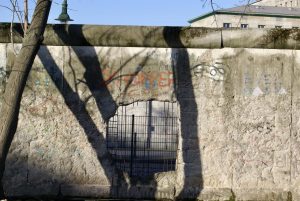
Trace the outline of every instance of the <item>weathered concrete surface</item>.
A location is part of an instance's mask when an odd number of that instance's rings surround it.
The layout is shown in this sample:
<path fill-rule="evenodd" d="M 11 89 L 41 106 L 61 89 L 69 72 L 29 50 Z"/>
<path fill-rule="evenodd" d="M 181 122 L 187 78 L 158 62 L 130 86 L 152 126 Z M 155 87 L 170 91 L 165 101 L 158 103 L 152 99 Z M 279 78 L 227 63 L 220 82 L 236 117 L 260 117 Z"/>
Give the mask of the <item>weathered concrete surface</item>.
<path fill-rule="evenodd" d="M 172 70 L 169 60 L 170 50 L 164 50 L 137 48 L 126 49 L 121 48 L 61 47 L 42 47 L 32 69 L 22 101 L 22 108 L 20 114 L 20 127 L 14 140 L 8 159 L 6 173 L 6 190 L 9 196 L 56 196 L 60 193 L 64 196 L 104 197 L 118 196 L 130 198 L 139 197 L 144 198 L 157 196 L 174 198 L 172 181 L 175 176 L 174 172 L 165 179 L 166 175 L 158 176 L 151 184 L 141 184 L 142 187 L 133 187 L 128 179 L 117 178 L 119 174 L 115 171 L 107 151 L 105 142 L 106 120 L 115 113 L 117 104 L 127 104 L 135 101 L 153 99 L 164 101 L 175 101 Z M 7 45 L 1 45 L 1 50 L 9 60 Z M 3 62 L 3 70 L 10 69 Z M 148 79 L 149 84 L 145 85 Z"/>
<path fill-rule="evenodd" d="M 189 49 L 113 47 L 77 47 L 43 46 L 36 59 L 23 96 L 18 130 L 10 150 L 4 180 L 6 192 L 11 196 L 53 196 L 72 196 L 105 198 L 109 197 L 120 198 L 197 198 L 201 200 L 284 200 L 297 199 L 300 195 L 299 147 L 300 97 L 299 91 L 300 55 L 298 50 L 274 50 L 240 48 L 208 49 Z M 176 171 L 155 174 L 151 180 L 143 183 L 129 178 L 127 174 L 116 170 L 106 148 L 106 120 L 114 114 L 119 105 L 149 100 L 177 102 L 179 106 L 180 129 Z M 11 45 L 0 44 L 1 86 L 5 90 L 6 71 L 11 63 Z"/>
<path fill-rule="evenodd" d="M 66 45 L 73 46 L 98 46 L 121 47 L 147 47 L 170 48 L 204 48 L 208 49 L 231 48 L 249 48 L 272 49 L 299 49 L 300 33 L 300 29 L 241 29 L 237 28 L 227 29 L 216 28 L 196 27 L 172 27 L 128 26 L 107 26 L 85 25 L 55 25 L 47 25 L 45 32 L 43 44 L 50 46 L 62 46 Z M 0 43 L 11 43 L 10 28 L 10 24 L 1 23 L 0 26 Z M 14 43 L 22 43 L 22 32 L 20 24 L 14 24 Z"/>
<path fill-rule="evenodd" d="M 43 45 L 60 46 L 68 45 L 73 46 L 105 46 L 128 47 L 192 47 L 211 48 L 221 48 L 221 34 L 220 29 L 197 28 L 185 27 L 168 27 L 134 26 L 106 26 L 84 25 L 62 25 L 56 24 L 54 25 L 48 25 L 45 31 Z M 8 43 L 11 41 L 10 34 L 10 24 L 2 24 L 0 26 L 0 43 Z M 22 32 L 20 24 L 15 24 L 14 27 L 14 35 L 13 35 L 15 43 L 22 43 Z M 177 42 L 179 37 L 181 39 L 182 43 Z M 170 44 L 165 41 L 174 41 Z"/>

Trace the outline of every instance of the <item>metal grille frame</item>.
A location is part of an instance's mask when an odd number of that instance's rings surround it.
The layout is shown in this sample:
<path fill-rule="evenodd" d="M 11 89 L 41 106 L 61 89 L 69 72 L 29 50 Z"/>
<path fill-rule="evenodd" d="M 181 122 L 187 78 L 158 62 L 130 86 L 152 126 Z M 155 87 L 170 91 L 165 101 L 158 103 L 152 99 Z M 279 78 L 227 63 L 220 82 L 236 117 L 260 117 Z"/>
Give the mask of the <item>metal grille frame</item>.
<path fill-rule="evenodd" d="M 167 115 L 155 116 L 150 115 L 144 116 L 117 114 L 109 120 L 107 128 L 107 148 L 111 155 L 118 169 L 128 173 L 132 177 L 146 177 L 158 172 L 175 171 L 178 141 L 178 118 L 168 113 L 163 113 Z"/>

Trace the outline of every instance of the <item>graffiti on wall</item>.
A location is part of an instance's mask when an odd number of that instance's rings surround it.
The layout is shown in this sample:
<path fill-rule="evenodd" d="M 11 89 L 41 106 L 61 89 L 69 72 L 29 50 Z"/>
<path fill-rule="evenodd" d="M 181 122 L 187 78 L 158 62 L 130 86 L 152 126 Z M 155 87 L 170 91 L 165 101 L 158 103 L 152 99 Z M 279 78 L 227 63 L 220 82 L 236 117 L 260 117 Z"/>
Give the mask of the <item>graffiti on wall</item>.
<path fill-rule="evenodd" d="M 36 79 L 35 82 L 36 87 L 37 86 L 41 86 L 48 87 L 50 83 L 50 78 L 46 77 L 44 78 L 46 79 Z"/>
<path fill-rule="evenodd" d="M 45 87 L 49 86 L 50 82 L 50 78 L 46 75 L 42 76 L 45 78 L 37 78 L 34 80 L 34 84 L 37 86 L 47 86 Z M 5 82 L 7 77 L 7 70 L 6 72 L 5 67 L 1 66 L 0 67 L 0 84 L 4 84 L 2 83 Z M 45 71 L 43 67 L 36 67 L 38 68 L 34 68 L 33 71 L 39 73 L 44 73 L 44 71 Z"/>
<path fill-rule="evenodd" d="M 158 92 L 172 91 L 174 82 L 173 73 L 170 69 L 165 66 L 160 67 L 159 70 L 152 71 L 148 70 L 143 70 L 143 66 L 138 66 L 135 68 L 131 68 L 136 71 L 127 73 L 117 70 L 112 70 L 112 68 L 106 68 L 102 70 L 103 81 L 100 83 L 99 90 L 101 90 L 101 87 L 107 87 L 110 92 L 117 91 L 120 93 L 125 93 L 128 95 L 138 95 L 144 93 L 152 93 L 156 91 L 158 95 Z M 32 76 L 34 77 L 33 84 L 37 87 L 47 87 L 51 86 L 51 80 L 45 71 L 44 67 L 35 67 L 32 71 L 36 74 Z M 1 74 L 0 77 L 1 80 Z"/>
<path fill-rule="evenodd" d="M 102 71 L 104 80 L 100 85 L 105 86 L 111 91 L 117 89 L 126 90 L 126 95 L 138 95 L 142 92 L 143 93 L 149 93 L 155 91 L 164 91 L 173 89 L 174 80 L 173 76 L 173 72 L 169 70 L 155 71 L 143 71 L 139 65 L 136 69 L 141 69 L 136 72 L 130 73 L 112 72 L 107 68 Z"/>
<path fill-rule="evenodd" d="M 211 64 L 207 63 L 202 63 L 198 64 L 193 67 L 194 71 L 194 75 L 203 77 L 202 76 L 210 78 L 216 81 L 224 81 L 229 73 L 229 67 L 225 64 L 221 62 L 216 61 Z"/>
<path fill-rule="evenodd" d="M 49 87 L 51 82 L 50 83 L 50 78 L 44 67 L 34 67 L 32 70 L 33 73 L 34 71 L 34 76 L 33 74 L 34 79 L 33 82 L 36 87 L 47 87 L 45 88 Z"/>
<path fill-rule="evenodd" d="M 281 95 L 287 94 L 287 92 L 283 85 L 282 81 L 283 80 L 276 75 L 277 74 L 266 73 L 262 73 L 257 76 L 259 77 L 253 77 L 255 76 L 249 73 L 244 73 L 243 88 L 243 94 L 249 96 L 251 95 L 256 96 L 272 94 L 276 94 Z"/>
<path fill-rule="evenodd" d="M 5 79 L 6 75 L 6 71 L 4 67 L 2 66 L 0 66 L 0 80 L 3 79 Z"/>

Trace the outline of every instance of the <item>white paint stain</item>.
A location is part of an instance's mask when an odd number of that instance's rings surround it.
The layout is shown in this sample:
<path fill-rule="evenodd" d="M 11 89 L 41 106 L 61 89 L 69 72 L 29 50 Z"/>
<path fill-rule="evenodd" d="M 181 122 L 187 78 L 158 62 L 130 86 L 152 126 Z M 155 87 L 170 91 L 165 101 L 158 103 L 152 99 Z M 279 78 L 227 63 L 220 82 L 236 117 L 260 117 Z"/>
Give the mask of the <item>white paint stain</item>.
<path fill-rule="evenodd" d="M 264 94 L 262 90 L 258 87 L 256 87 L 253 91 L 252 95 L 257 96 L 263 95 Z"/>
<path fill-rule="evenodd" d="M 277 93 L 281 95 L 287 94 L 287 91 L 283 88 L 281 88 L 279 92 Z"/>

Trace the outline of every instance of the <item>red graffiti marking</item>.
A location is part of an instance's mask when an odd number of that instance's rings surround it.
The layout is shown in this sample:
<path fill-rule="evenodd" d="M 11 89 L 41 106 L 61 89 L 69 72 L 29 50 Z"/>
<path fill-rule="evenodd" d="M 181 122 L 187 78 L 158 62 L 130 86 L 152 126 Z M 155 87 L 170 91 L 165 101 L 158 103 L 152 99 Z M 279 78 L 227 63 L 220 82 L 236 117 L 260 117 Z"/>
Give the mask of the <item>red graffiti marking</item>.
<path fill-rule="evenodd" d="M 174 82 L 173 76 L 173 72 L 165 71 L 167 72 L 162 72 L 160 73 L 159 82 L 159 86 L 162 87 L 166 87 L 173 86 L 173 80 Z"/>
<path fill-rule="evenodd" d="M 101 86 L 106 86 L 109 90 L 113 90 L 114 88 L 125 87 L 129 87 L 131 88 L 135 86 L 141 89 L 146 91 L 157 90 L 161 90 L 166 89 L 173 88 L 174 79 L 173 78 L 173 72 L 171 71 L 149 72 L 145 72 L 141 71 L 137 73 L 132 73 L 126 74 L 126 73 L 119 75 L 120 71 L 116 71 L 112 72 L 109 71 L 109 68 L 105 68 L 102 72 L 104 80 L 105 81 L 101 82 Z M 137 89 L 133 89 L 129 91 L 138 91 Z"/>

